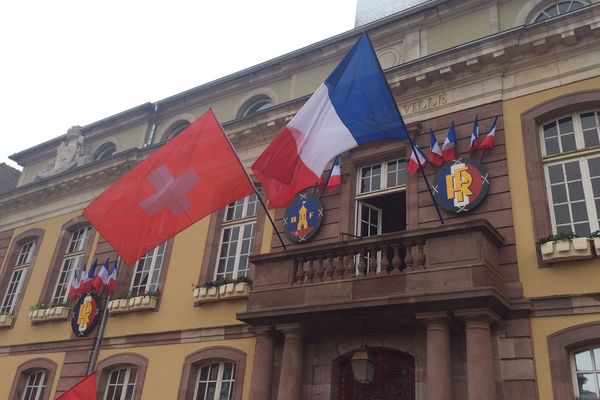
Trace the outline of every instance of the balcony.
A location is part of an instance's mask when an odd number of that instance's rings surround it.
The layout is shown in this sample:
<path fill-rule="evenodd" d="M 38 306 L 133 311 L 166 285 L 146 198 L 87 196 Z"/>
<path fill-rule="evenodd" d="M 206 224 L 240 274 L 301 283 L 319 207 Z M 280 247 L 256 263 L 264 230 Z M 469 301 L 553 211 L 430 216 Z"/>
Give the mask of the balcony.
<path fill-rule="evenodd" d="M 325 245 L 294 247 L 288 251 L 254 256 L 252 260 L 255 266 L 253 288 L 248 297 L 247 310 L 237 315 L 238 319 L 254 325 L 289 322 L 297 322 L 320 315 L 326 318 L 344 315 L 350 316 L 363 310 L 393 309 L 395 313 L 411 315 L 416 312 L 487 306 L 499 313 L 507 311 L 510 307 L 500 269 L 500 249 L 504 244 L 504 238 L 485 220 L 472 220 L 438 227 L 393 233 Z"/>

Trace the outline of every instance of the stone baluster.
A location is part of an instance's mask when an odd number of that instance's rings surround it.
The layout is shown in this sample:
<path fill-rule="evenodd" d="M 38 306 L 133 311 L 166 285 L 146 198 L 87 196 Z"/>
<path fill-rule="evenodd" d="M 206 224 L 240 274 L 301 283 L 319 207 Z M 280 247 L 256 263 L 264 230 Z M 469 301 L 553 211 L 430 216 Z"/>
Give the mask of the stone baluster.
<path fill-rule="evenodd" d="M 314 278 L 314 282 L 322 282 L 323 280 L 324 271 L 323 266 L 323 256 L 315 256 L 316 265 L 314 265 L 315 271 Z"/>
<path fill-rule="evenodd" d="M 387 246 L 383 246 L 381 250 L 381 274 L 388 274 L 390 273 L 389 268 L 390 270 L 390 261 L 388 257 L 390 248 Z"/>
<path fill-rule="evenodd" d="M 392 266 L 392 273 L 397 273 L 401 272 L 401 259 L 400 254 L 401 244 L 399 243 L 394 243 L 392 247 L 393 247 L 393 251 Z"/>
<path fill-rule="evenodd" d="M 296 283 L 299 284 L 303 284 L 304 282 L 304 258 L 300 258 L 296 260 L 297 266 L 296 279 Z"/>
<path fill-rule="evenodd" d="M 345 260 L 345 265 L 344 278 L 349 279 L 353 277 L 355 272 L 355 257 L 353 251 L 346 253 Z"/>
<path fill-rule="evenodd" d="M 314 279 L 314 275 L 315 273 L 313 265 L 314 261 L 314 257 L 308 257 L 307 259 L 306 278 L 306 282 L 309 283 L 313 283 Z"/>
<path fill-rule="evenodd" d="M 406 246 L 406 251 L 405 264 L 406 266 L 405 271 L 413 271 L 413 261 L 412 250 L 413 244 L 411 243 L 407 243 Z"/>
<path fill-rule="evenodd" d="M 345 261 L 344 252 L 342 251 L 338 251 L 337 254 L 337 262 L 334 277 L 335 280 L 343 279 L 344 275 L 345 267 Z"/>
<path fill-rule="evenodd" d="M 358 269 L 359 275 L 362 276 L 366 275 L 367 266 L 366 261 L 366 257 L 368 253 L 368 249 L 362 249 L 360 252 L 359 258 Z"/>
<path fill-rule="evenodd" d="M 325 281 L 332 281 L 333 279 L 333 273 L 334 269 L 333 262 L 333 256 L 329 255 L 325 255 L 323 266 L 324 267 L 325 275 L 323 279 Z"/>
<path fill-rule="evenodd" d="M 421 241 L 417 243 L 417 255 L 415 261 L 415 265 L 416 263 L 415 269 L 420 270 L 425 269 L 425 258 L 424 247 L 424 243 L 425 242 Z"/>
<path fill-rule="evenodd" d="M 369 267 L 368 275 L 372 276 L 376 275 L 377 271 L 377 256 L 378 251 L 376 247 L 374 247 L 370 250 Z"/>

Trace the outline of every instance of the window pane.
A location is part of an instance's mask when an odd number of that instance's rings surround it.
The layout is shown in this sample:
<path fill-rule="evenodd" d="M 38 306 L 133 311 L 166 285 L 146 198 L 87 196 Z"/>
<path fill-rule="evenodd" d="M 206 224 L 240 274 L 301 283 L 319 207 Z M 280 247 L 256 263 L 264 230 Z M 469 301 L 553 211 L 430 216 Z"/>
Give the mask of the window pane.
<path fill-rule="evenodd" d="M 566 189 L 564 185 L 555 185 L 551 187 L 552 195 L 552 199 L 554 203 L 563 203 L 568 201 L 567 196 Z"/>
<path fill-rule="evenodd" d="M 550 182 L 551 184 L 556 183 L 564 182 L 564 177 L 562 165 L 553 165 L 548 167 Z"/>
<path fill-rule="evenodd" d="M 578 371 L 588 371 L 593 369 L 592 365 L 591 352 L 587 350 L 579 353 L 576 353 L 575 356 L 576 367 Z"/>
<path fill-rule="evenodd" d="M 578 180 L 581 179 L 581 174 L 579 164 L 576 160 L 575 162 L 570 162 L 565 164 L 565 168 L 566 176 L 568 181 Z"/>
<path fill-rule="evenodd" d="M 554 206 L 554 212 L 555 216 L 556 224 L 559 225 L 570 223 L 571 219 L 568 205 L 564 204 L 566 205 L 562 205 Z"/>
<path fill-rule="evenodd" d="M 578 203 L 573 203 L 571 207 L 573 216 L 573 221 L 576 222 L 588 221 L 588 217 L 587 210 L 585 202 L 576 202 Z"/>
<path fill-rule="evenodd" d="M 568 184 L 569 192 L 569 197 L 571 201 L 575 201 L 584 199 L 584 195 L 583 186 L 581 181 L 574 181 L 576 182 L 571 182 Z"/>

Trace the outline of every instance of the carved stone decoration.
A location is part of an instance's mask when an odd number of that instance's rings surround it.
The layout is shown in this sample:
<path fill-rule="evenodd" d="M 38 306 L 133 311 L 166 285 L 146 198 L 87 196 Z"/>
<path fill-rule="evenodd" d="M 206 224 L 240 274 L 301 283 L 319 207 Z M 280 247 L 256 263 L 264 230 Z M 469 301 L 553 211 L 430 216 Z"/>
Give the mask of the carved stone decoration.
<path fill-rule="evenodd" d="M 81 126 L 73 126 L 67 132 L 65 141 L 60 143 L 57 149 L 55 160 L 45 168 L 37 174 L 37 179 L 45 178 L 65 171 L 73 167 L 84 165 L 93 159 L 86 151 L 84 144 L 84 138 L 81 132 Z"/>

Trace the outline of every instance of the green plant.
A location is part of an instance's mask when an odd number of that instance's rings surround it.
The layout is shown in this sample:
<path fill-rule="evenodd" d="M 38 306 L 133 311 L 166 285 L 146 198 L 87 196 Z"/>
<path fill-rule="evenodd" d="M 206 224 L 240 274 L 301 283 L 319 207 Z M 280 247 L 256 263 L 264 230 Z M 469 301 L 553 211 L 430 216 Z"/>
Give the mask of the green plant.
<path fill-rule="evenodd" d="M 30 311 L 41 310 L 50 308 L 50 305 L 45 303 L 39 303 L 30 307 Z"/>
<path fill-rule="evenodd" d="M 110 300 L 128 299 L 131 297 L 128 291 L 122 290 L 110 296 Z"/>
<path fill-rule="evenodd" d="M 143 295 L 151 297 L 158 298 L 159 296 L 159 290 L 158 289 L 154 290 L 145 291 L 143 294 Z"/>
<path fill-rule="evenodd" d="M 47 308 L 62 307 L 67 307 L 67 303 L 66 301 L 60 302 L 56 301 L 58 302 L 51 302 L 48 306 Z"/>
<path fill-rule="evenodd" d="M 600 230 L 598 230 L 593 232 L 589 235 L 589 237 L 590 239 L 595 238 L 600 238 Z"/>
<path fill-rule="evenodd" d="M 235 279 L 235 283 L 245 283 L 252 284 L 252 280 L 249 277 L 245 276 L 239 276 Z"/>
<path fill-rule="evenodd" d="M 556 234 L 552 234 L 544 238 L 538 240 L 537 244 L 540 245 L 544 243 L 550 242 L 554 242 L 562 240 L 569 240 L 577 237 L 579 236 L 572 232 L 560 232 Z"/>
<path fill-rule="evenodd" d="M 6 311 L 2 311 L 1 313 L 0 311 L 0 316 L 10 316 L 13 314 L 10 312 Z"/>

